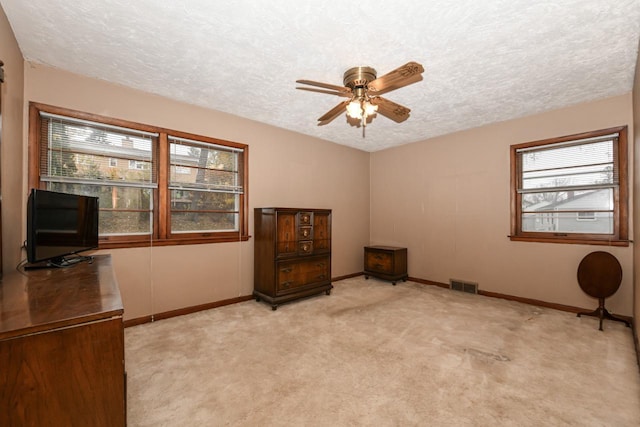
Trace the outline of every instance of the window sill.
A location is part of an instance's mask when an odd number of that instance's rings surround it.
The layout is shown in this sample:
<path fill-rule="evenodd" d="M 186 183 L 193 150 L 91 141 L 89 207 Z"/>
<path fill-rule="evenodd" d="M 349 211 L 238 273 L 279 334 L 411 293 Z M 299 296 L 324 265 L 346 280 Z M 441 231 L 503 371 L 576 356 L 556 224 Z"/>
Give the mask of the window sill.
<path fill-rule="evenodd" d="M 241 235 L 230 236 L 225 236 L 208 238 L 178 238 L 155 240 L 146 239 L 144 240 L 115 240 L 111 241 L 105 240 L 100 240 L 98 249 L 136 248 L 139 247 L 165 246 L 188 245 L 192 245 L 218 243 L 223 243 L 247 241 L 252 237 L 248 235 L 239 236 Z"/>
<path fill-rule="evenodd" d="M 613 240 L 583 238 L 557 237 L 545 237 L 523 236 L 508 236 L 511 241 L 536 242 L 543 243 L 579 244 L 586 245 L 614 246 L 621 247 L 628 247 L 631 241 L 627 240 L 619 240 L 611 239 Z"/>

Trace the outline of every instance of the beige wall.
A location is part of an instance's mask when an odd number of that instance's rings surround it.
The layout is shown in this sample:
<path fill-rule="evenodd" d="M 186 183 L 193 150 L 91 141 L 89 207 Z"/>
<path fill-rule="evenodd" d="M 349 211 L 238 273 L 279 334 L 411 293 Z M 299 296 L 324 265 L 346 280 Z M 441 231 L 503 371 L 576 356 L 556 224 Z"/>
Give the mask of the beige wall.
<path fill-rule="evenodd" d="M 495 124 L 374 153 L 371 157 L 371 243 L 407 246 L 410 276 L 445 283 L 451 278 L 476 282 L 482 290 L 592 309 L 597 307 L 597 301 L 584 294 L 577 283 L 576 272 L 580 260 L 588 253 L 598 250 L 611 251 L 623 265 L 623 281 L 618 292 L 607 301 L 607 308 L 614 313 L 632 315 L 633 247 L 623 248 L 581 245 L 513 242 L 507 237 L 510 231 L 510 145 L 530 141 L 629 124 L 632 133 L 631 94 L 621 96 L 537 115 Z"/>
<path fill-rule="evenodd" d="M 157 96 L 39 65 L 27 63 L 25 67 L 25 98 L 24 113 L 26 118 L 28 100 L 37 102 L 244 143 L 249 144 L 249 198 L 250 208 L 267 206 L 329 208 L 333 210 L 332 271 L 333 278 L 362 271 L 362 247 L 368 243 L 369 223 L 369 157 L 367 153 L 230 115 L 173 101 Z M 125 305 L 126 319 L 252 294 L 253 286 L 253 239 L 249 242 L 111 250 Z M 24 171 L 23 203 L 19 218 L 23 217 L 23 208 L 28 190 Z M 250 234 L 253 229 L 253 214 L 250 218 Z M 25 140 L 23 163 L 27 158 Z"/>
<path fill-rule="evenodd" d="M 5 81 L 2 85 L 2 122 L 0 156 L 2 165 L 0 178 L 2 197 L 2 231 L 3 237 L 2 248 L 3 260 L 2 265 L 4 273 L 14 269 L 19 262 L 22 256 L 20 247 L 24 238 L 21 232 L 22 213 L 20 209 L 23 202 L 22 195 L 23 170 L 22 163 L 23 142 L 22 138 L 23 124 L 23 98 L 24 82 L 23 59 L 17 43 L 3 10 L 0 7 L 0 58 L 4 63 Z"/>
<path fill-rule="evenodd" d="M 634 135 L 631 139 L 634 143 L 634 147 L 638 150 L 640 146 L 640 55 L 638 55 L 636 65 L 635 76 L 633 90 L 633 107 Z M 633 314 L 635 325 L 636 339 L 638 335 L 638 327 L 640 327 L 640 272 L 636 271 L 634 279 L 634 305 Z M 635 222 L 640 224 L 640 197 L 636 197 L 634 208 L 635 213 L 633 217 Z M 635 174 L 634 185 L 633 193 L 637 195 L 640 191 L 640 174 Z M 634 251 L 634 266 L 640 266 L 640 251 Z M 640 156 L 636 155 L 634 161 L 634 171 L 640 170 Z M 640 227 L 636 227 L 634 235 L 635 242 L 640 242 Z M 640 362 L 640 353 L 638 356 Z"/>

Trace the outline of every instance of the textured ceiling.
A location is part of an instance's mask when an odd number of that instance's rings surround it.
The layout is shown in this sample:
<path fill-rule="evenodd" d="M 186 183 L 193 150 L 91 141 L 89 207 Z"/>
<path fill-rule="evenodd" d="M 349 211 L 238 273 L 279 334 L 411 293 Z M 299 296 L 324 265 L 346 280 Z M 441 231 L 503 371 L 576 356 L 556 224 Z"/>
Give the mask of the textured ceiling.
<path fill-rule="evenodd" d="M 25 59 L 281 127 L 367 151 L 372 151 L 583 102 L 627 93 L 632 90 L 640 27 L 640 0 L 421 0 L 398 2 L 375 0 L 354 4 L 338 0 L 303 2 L 296 0 L 224 0 L 0 0 L 11 24 Z M 379 115 L 366 127 L 366 137 L 342 115 L 326 126 L 316 126 L 316 120 L 343 98 L 295 89 L 297 78 L 342 85 L 342 73 L 353 66 L 372 66 L 381 75 L 410 61 L 420 62 L 425 68 L 422 81 L 385 94 L 386 98 L 412 109 L 410 119 L 399 124 Z"/>

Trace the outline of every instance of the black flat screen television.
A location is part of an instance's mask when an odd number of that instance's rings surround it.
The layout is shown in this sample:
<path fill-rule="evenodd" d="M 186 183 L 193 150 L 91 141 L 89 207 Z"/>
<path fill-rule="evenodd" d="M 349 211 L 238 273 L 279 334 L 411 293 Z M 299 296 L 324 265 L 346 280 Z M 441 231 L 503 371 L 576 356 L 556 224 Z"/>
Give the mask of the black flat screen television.
<path fill-rule="evenodd" d="M 93 197 L 36 189 L 32 189 L 28 199 L 27 210 L 27 237 L 26 244 L 28 264 L 25 268 L 52 267 L 63 267 L 88 258 L 78 257 L 66 258 L 69 256 L 98 247 L 98 218 L 99 206 L 97 197 Z"/>

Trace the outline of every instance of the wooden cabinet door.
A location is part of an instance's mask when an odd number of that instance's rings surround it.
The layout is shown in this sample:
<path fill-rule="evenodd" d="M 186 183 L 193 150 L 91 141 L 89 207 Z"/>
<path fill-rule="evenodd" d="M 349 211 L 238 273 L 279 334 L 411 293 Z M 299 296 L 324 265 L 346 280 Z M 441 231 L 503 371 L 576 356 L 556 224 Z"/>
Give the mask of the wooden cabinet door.
<path fill-rule="evenodd" d="M 122 318 L 110 320 L 93 322 L 0 341 L 0 381 L 2 385 L 0 393 L 0 426 L 80 426 L 109 427 L 125 426 L 125 416 L 124 340 Z"/>
<path fill-rule="evenodd" d="M 296 215 L 292 212 L 277 212 L 277 255 L 293 255 L 297 253 L 298 248 L 296 242 Z"/>
<path fill-rule="evenodd" d="M 2 127 L 2 83 L 4 82 L 4 78 L 3 61 L 0 60 L 0 150 L 2 145 L 2 137 L 1 133 Z M 1 221 L 2 213 L 2 197 L 0 193 L 0 279 L 2 276 L 3 271 L 2 268 L 3 261 L 2 258 L 2 219 Z M 1 190 L 1 184 L 0 187 Z"/>
<path fill-rule="evenodd" d="M 316 253 L 329 251 L 331 247 L 331 233 L 330 212 L 316 212 L 314 215 L 313 224 L 314 249 Z"/>

